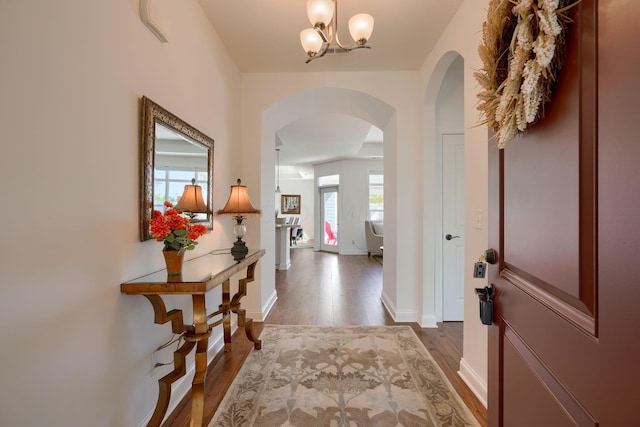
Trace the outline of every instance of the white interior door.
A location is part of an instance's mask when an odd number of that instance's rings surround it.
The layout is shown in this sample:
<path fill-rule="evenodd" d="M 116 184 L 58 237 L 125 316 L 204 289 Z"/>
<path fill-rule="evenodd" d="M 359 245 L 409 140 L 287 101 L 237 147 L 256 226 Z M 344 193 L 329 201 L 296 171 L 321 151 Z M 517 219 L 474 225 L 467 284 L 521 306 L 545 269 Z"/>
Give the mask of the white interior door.
<path fill-rule="evenodd" d="M 321 223 L 322 229 L 320 247 L 321 250 L 331 252 L 338 252 L 338 187 L 323 187 L 320 189 L 321 213 Z"/>
<path fill-rule="evenodd" d="M 443 206 L 443 321 L 462 321 L 464 310 L 464 134 L 442 134 Z"/>

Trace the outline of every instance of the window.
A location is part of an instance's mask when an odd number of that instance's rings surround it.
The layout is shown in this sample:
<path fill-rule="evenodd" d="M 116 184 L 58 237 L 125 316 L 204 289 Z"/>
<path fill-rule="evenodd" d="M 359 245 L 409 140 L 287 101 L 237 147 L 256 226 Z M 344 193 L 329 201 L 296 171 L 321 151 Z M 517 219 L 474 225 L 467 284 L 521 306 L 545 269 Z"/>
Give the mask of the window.
<path fill-rule="evenodd" d="M 369 219 L 373 221 L 384 221 L 384 175 L 380 173 L 369 172 Z"/>
<path fill-rule="evenodd" d="M 176 167 L 172 169 L 167 168 L 154 170 L 154 210 L 165 211 L 164 204 L 165 199 L 175 205 L 184 192 L 184 186 L 190 184 L 192 179 L 196 178 L 196 184 L 201 186 L 203 194 L 207 194 L 207 173 L 195 171 L 193 169 L 187 170 Z"/>

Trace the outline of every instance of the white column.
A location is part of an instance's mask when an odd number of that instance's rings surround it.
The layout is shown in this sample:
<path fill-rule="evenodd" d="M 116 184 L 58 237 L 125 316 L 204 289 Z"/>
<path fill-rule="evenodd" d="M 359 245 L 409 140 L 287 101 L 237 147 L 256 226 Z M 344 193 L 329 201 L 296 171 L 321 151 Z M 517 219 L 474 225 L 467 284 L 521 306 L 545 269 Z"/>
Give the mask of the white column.
<path fill-rule="evenodd" d="M 280 270 L 288 270 L 291 264 L 290 261 L 290 243 L 289 234 L 290 226 L 284 225 L 276 225 L 276 268 Z"/>

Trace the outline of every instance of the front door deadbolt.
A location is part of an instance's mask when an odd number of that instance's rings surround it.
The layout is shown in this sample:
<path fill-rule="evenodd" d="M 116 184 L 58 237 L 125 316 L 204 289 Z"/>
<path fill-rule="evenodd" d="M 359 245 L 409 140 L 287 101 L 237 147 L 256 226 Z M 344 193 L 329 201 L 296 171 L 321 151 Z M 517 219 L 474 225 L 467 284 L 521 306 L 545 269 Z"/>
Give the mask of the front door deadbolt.
<path fill-rule="evenodd" d="M 495 290 L 493 284 L 488 285 L 483 288 L 476 288 L 475 291 L 479 299 L 479 314 L 482 324 L 487 325 L 491 325 L 493 322 L 493 299 L 495 294 Z"/>
<path fill-rule="evenodd" d="M 490 249 L 485 250 L 484 256 L 484 260 L 488 263 L 493 265 L 494 264 L 498 261 L 497 253 L 495 249 Z"/>

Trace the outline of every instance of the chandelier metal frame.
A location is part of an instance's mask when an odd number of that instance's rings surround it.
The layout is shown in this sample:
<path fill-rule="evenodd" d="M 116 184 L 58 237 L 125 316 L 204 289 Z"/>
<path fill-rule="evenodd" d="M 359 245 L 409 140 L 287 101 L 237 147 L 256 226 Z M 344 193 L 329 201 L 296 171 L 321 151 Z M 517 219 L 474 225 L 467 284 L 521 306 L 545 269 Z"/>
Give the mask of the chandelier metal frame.
<path fill-rule="evenodd" d="M 318 0 L 307 0 L 307 11 L 313 27 L 302 31 L 300 35 L 302 45 L 306 52 L 308 57 L 305 64 L 324 56 L 328 53 L 336 54 L 341 53 L 347 53 L 357 49 L 372 49 L 366 44 L 373 30 L 374 20 L 371 15 L 363 13 L 355 15 L 349 20 L 349 25 L 351 34 L 355 41 L 355 45 L 346 45 L 340 42 L 338 32 L 338 0 L 329 0 L 333 5 L 333 12 L 330 20 L 328 24 L 324 22 L 314 22 L 314 18 L 310 10 L 310 5 Z M 318 41 L 313 34 L 317 34 L 322 42 L 321 47 L 316 51 L 308 48 L 309 38 L 313 39 L 314 47 Z M 352 30 L 352 20 L 359 31 L 354 36 L 354 30 Z M 338 47 L 330 47 L 334 40 Z"/>

